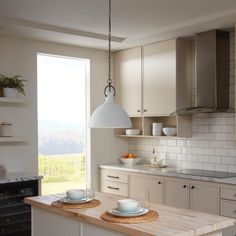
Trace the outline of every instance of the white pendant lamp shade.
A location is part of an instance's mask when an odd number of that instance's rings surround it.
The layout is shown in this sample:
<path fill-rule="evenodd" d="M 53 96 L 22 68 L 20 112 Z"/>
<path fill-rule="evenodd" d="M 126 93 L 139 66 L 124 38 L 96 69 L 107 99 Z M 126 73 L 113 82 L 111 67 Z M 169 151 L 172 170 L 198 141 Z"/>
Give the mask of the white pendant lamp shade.
<path fill-rule="evenodd" d="M 132 126 L 130 119 L 128 115 L 125 110 L 116 103 L 115 104 L 113 92 L 109 91 L 106 93 L 107 95 L 105 102 L 98 107 L 93 113 L 91 117 L 89 122 L 89 126 L 92 128 L 131 128 Z"/>
<path fill-rule="evenodd" d="M 125 110 L 116 103 L 115 104 L 114 97 L 116 92 L 114 87 L 112 86 L 111 73 L 111 0 L 108 0 L 109 6 L 109 16 L 108 45 L 108 78 L 107 83 L 109 84 L 105 87 L 104 92 L 106 98 L 105 102 L 98 107 L 93 113 L 90 119 L 89 123 L 89 127 L 94 128 L 131 128 L 132 126 L 130 119 L 128 115 Z"/>

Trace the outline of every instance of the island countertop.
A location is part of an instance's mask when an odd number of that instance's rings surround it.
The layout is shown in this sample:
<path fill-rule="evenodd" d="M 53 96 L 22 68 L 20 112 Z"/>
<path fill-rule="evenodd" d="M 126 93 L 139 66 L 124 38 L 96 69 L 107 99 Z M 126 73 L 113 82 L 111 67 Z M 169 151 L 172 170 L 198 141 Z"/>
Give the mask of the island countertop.
<path fill-rule="evenodd" d="M 26 198 L 25 202 L 29 204 L 34 208 L 49 212 L 90 224 L 101 227 L 128 235 L 157 236 L 186 236 L 209 235 L 221 235 L 221 230 L 234 225 L 235 219 L 188 210 L 175 208 L 156 204 L 151 204 L 151 209 L 157 210 L 159 214 L 159 219 L 149 223 L 129 224 L 122 224 L 106 222 L 100 218 L 101 214 L 115 207 L 117 200 L 121 198 L 110 194 L 100 193 L 96 193 L 96 199 L 100 200 L 102 204 L 94 208 L 74 209 L 66 209 L 56 208 L 50 205 L 52 202 L 59 199 L 63 195 L 57 195 L 41 196 Z M 40 222 L 35 222 L 36 224 L 40 224 Z"/>

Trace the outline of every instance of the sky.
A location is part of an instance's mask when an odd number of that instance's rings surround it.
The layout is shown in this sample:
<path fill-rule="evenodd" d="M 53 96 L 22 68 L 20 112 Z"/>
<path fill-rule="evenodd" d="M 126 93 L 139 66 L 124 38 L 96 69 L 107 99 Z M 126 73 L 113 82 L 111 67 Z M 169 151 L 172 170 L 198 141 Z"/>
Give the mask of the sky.
<path fill-rule="evenodd" d="M 85 123 L 86 105 L 86 66 L 87 60 L 74 58 L 58 57 L 52 55 L 48 55 L 38 54 L 37 58 L 37 62 L 38 99 L 38 120 L 45 121 L 70 122 L 75 123 Z"/>

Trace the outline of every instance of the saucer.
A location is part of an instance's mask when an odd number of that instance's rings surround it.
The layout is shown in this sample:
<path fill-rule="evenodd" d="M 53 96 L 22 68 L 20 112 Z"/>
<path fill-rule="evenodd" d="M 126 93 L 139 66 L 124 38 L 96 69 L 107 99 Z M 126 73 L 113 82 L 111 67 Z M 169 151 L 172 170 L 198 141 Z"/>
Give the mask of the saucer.
<path fill-rule="evenodd" d="M 89 202 L 93 200 L 92 198 L 84 198 L 77 200 L 72 200 L 66 197 L 62 197 L 64 198 L 59 199 L 60 202 L 68 204 L 76 204 L 85 203 Z"/>
<path fill-rule="evenodd" d="M 140 216 L 145 214 L 148 213 L 149 209 L 140 207 L 138 207 L 135 211 L 129 212 L 120 211 L 118 208 L 115 208 L 109 211 L 109 213 L 115 216 L 124 217 Z"/>

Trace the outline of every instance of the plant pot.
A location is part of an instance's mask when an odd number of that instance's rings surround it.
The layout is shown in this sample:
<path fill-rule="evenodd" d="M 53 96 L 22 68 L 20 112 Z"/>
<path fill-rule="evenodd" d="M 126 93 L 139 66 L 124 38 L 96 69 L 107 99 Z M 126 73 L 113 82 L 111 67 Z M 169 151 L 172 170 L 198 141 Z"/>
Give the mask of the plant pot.
<path fill-rule="evenodd" d="M 3 88 L 3 93 L 4 97 L 16 97 L 17 95 L 17 90 L 14 88 Z"/>
<path fill-rule="evenodd" d="M 0 87 L 0 97 L 3 97 L 3 88 Z"/>

